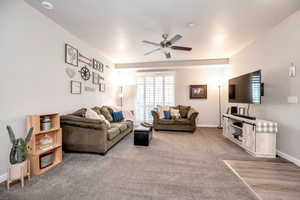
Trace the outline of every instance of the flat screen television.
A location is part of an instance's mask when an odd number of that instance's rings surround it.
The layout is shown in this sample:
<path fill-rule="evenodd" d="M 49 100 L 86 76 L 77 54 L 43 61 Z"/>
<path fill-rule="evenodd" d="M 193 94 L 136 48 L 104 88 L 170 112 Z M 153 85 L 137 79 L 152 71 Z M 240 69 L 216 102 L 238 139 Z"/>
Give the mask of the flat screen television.
<path fill-rule="evenodd" d="M 229 102 L 232 103 L 238 103 L 257 104 L 261 104 L 261 95 L 262 97 L 261 91 L 262 93 L 261 86 L 261 70 L 259 70 L 254 72 L 243 75 L 240 76 L 229 80 L 229 85 L 228 90 L 229 94 Z"/>

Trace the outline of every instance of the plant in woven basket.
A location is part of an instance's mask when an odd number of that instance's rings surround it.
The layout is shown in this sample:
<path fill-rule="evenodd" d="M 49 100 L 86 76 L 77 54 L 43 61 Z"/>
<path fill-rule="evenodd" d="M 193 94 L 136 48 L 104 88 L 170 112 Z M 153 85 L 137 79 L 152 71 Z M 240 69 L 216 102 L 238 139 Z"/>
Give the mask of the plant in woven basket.
<path fill-rule="evenodd" d="M 30 142 L 33 130 L 31 127 L 25 139 L 21 138 L 16 139 L 15 136 L 15 135 L 11 127 L 9 126 L 7 126 L 7 128 L 11 143 L 12 143 L 12 147 L 10 153 L 10 162 L 11 164 L 15 164 L 24 162 L 27 158 L 27 144 Z"/>

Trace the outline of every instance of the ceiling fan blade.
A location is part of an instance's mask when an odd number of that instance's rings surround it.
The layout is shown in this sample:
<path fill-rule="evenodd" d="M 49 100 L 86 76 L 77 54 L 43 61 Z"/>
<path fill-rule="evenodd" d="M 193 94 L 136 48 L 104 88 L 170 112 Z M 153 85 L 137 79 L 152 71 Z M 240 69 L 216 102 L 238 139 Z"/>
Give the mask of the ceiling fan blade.
<path fill-rule="evenodd" d="M 171 46 L 170 48 L 174 50 L 179 50 L 186 51 L 190 51 L 193 49 L 189 47 L 175 46 Z"/>
<path fill-rule="evenodd" d="M 144 40 L 141 42 L 148 44 L 156 46 L 162 46 L 158 43 L 152 42 Z"/>
<path fill-rule="evenodd" d="M 144 54 L 145 56 L 157 51 L 161 50 L 161 48 L 156 48 L 158 49 L 155 49 L 151 51 Z"/>
<path fill-rule="evenodd" d="M 171 39 L 169 41 L 168 40 L 166 44 L 168 45 L 166 46 L 171 46 L 172 45 L 182 38 L 182 36 L 178 34 L 176 35 Z"/>
<path fill-rule="evenodd" d="M 168 60 L 169 58 L 170 60 L 171 56 L 170 52 L 164 52 L 165 55 Z"/>

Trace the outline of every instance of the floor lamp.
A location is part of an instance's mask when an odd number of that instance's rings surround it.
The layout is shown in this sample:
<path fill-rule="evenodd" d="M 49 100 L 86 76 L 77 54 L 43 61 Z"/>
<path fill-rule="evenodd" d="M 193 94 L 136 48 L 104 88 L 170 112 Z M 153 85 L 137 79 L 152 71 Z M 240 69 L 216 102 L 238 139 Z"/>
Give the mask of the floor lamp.
<path fill-rule="evenodd" d="M 219 123 L 218 128 L 221 129 L 222 129 L 221 122 L 222 118 L 221 120 L 221 85 L 218 85 L 219 97 Z"/>

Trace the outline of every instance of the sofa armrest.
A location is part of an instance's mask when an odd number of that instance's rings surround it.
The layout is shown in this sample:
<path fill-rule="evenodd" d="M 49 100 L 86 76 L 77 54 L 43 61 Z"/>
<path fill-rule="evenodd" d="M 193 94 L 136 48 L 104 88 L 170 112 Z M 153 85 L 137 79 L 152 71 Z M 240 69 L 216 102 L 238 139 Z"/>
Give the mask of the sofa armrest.
<path fill-rule="evenodd" d="M 105 123 L 103 120 L 89 119 L 73 115 L 63 115 L 65 116 L 61 116 L 61 124 L 64 124 L 78 127 L 94 129 L 106 130 L 107 128 Z"/>
<path fill-rule="evenodd" d="M 196 125 L 196 119 L 199 113 L 198 112 L 194 112 L 194 114 L 193 112 L 189 118 L 190 122 L 191 120 L 192 125 Z"/>
<path fill-rule="evenodd" d="M 153 123 L 154 123 L 158 122 L 159 118 L 159 115 L 157 111 L 153 110 L 152 109 L 151 113 L 153 117 Z"/>

